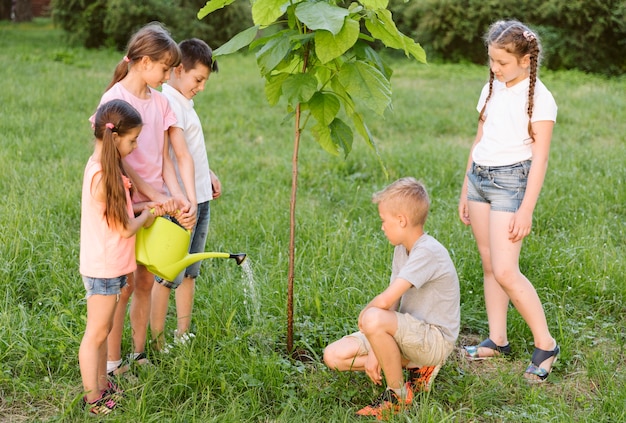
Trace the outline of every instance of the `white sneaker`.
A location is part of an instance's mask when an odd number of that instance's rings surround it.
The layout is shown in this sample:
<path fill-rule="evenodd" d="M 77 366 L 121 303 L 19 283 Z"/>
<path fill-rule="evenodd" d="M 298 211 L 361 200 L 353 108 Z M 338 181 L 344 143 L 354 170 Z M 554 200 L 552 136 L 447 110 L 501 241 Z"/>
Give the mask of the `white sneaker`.
<path fill-rule="evenodd" d="M 195 336 L 196 335 L 190 332 L 186 332 L 179 336 L 177 332 L 178 331 L 174 331 L 174 343 L 178 344 L 183 345 L 190 343 Z"/>

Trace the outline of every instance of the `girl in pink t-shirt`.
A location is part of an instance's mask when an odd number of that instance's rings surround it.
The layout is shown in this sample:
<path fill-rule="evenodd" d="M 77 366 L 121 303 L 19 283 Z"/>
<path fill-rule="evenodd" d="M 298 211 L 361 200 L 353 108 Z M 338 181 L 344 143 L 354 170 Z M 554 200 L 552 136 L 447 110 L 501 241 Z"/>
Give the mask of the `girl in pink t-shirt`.
<path fill-rule="evenodd" d="M 144 124 L 137 141 L 137 150 L 124 160 L 124 168 L 137 189 L 133 196 L 133 202 L 153 201 L 161 205 L 166 212 L 176 218 L 180 224 L 189 229 L 194 227 L 196 215 L 195 172 L 192 158 L 184 142 L 172 145 L 180 166 L 184 190 L 179 184 L 169 152 L 168 128 L 176 123 L 176 116 L 170 108 L 168 101 L 156 88 L 169 79 L 171 68 L 179 64 L 181 55 L 179 48 L 165 28 L 158 23 L 152 23 L 143 27 L 131 37 L 126 54 L 116 67 L 112 80 L 100 103 L 115 99 L 124 99 L 138 110 Z M 129 274 L 127 287 L 122 291 L 111 334 L 109 338 L 107 371 L 111 374 L 120 374 L 130 368 L 122 362 L 121 343 L 126 309 L 131 293 L 134 297 L 129 308 L 134 350 L 128 358 L 138 364 L 148 363 L 145 352 L 146 334 L 151 305 L 151 292 L 155 277 L 143 266 L 139 265 L 133 276 Z"/>
<path fill-rule="evenodd" d="M 142 128 L 142 117 L 130 104 L 121 100 L 113 100 L 100 106 L 94 120 L 95 149 L 85 168 L 82 191 L 81 212 L 80 270 L 87 295 L 87 324 L 79 351 L 80 370 L 85 393 L 84 404 L 90 414 L 108 414 L 116 405 L 117 386 L 107 379 L 106 369 L 107 353 L 107 338 L 113 323 L 113 318 L 121 288 L 126 284 L 126 275 L 136 269 L 134 250 L 135 246 L 135 233 L 143 226 L 151 225 L 156 215 L 163 213 L 158 207 L 150 214 L 148 203 L 135 218 L 130 193 L 131 186 L 122 166 L 122 160 L 137 148 L 137 138 Z"/>

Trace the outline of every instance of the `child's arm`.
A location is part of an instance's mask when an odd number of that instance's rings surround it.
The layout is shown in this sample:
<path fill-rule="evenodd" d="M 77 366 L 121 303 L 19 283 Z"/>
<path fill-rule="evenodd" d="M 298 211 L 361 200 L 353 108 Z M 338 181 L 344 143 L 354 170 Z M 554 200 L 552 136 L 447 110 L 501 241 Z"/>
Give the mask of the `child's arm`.
<path fill-rule="evenodd" d="M 396 278 L 382 293 L 373 298 L 370 302 L 361 312 L 358 319 L 359 329 L 361 326 L 361 317 L 368 308 L 375 307 L 387 310 L 394 310 L 403 294 L 412 287 L 412 283 L 400 278 Z"/>
<path fill-rule="evenodd" d="M 169 214 L 173 214 L 179 208 L 177 204 L 175 204 L 174 200 L 166 195 L 159 192 L 143 180 L 132 167 L 123 162 L 124 169 L 129 178 L 137 189 L 137 190 L 156 203 L 158 203 Z"/>
<path fill-rule="evenodd" d="M 483 132 L 483 121 L 479 121 L 478 126 L 477 132 L 473 143 L 470 149 L 469 156 L 467 161 L 464 179 L 460 196 L 459 200 L 458 211 L 460 219 L 466 226 L 471 224 L 469 216 L 469 212 L 467 196 L 468 186 L 468 178 L 467 174 L 471 167 L 473 161 L 472 158 L 472 154 L 473 150 L 477 143 L 481 140 Z"/>
<path fill-rule="evenodd" d="M 163 168 L 163 178 L 171 195 L 175 198 L 179 205 L 178 210 L 180 211 L 175 215 L 177 219 L 186 229 L 193 229 L 193 224 L 189 224 L 189 219 L 183 219 L 182 214 L 188 214 L 192 207 L 192 204 L 179 185 L 175 170 L 174 165 L 169 154 L 170 138 L 168 135 L 168 131 L 164 131 L 164 135 Z M 189 164 L 179 162 L 179 168 L 181 172 L 181 178 L 183 178 L 183 183 L 185 183 L 184 174 L 188 174 L 188 171 L 182 169 Z M 194 210 L 197 208 L 197 203 L 193 204 Z M 194 173 L 193 162 L 192 161 L 191 168 Z M 195 184 L 194 186 L 194 197 L 195 195 Z M 186 145 L 185 147 L 190 158 Z M 194 213 L 194 223 L 195 221 L 195 211 Z"/>
<path fill-rule="evenodd" d="M 526 189 L 523 200 L 518 210 L 513 216 L 509 224 L 509 239 L 513 242 L 520 241 L 530 233 L 532 225 L 532 217 L 544 180 L 547 169 L 552 133 L 554 125 L 554 121 L 537 121 L 532 124 L 532 129 L 534 133 L 534 141 L 531 146 L 532 148 L 532 160 L 527 183 Z"/>
<path fill-rule="evenodd" d="M 177 218 L 181 224 L 189 229 L 194 227 L 197 210 L 197 200 L 195 182 L 195 169 L 193 159 L 188 149 L 183 130 L 179 127 L 171 126 L 168 131 L 169 139 L 175 156 L 177 161 L 180 174 L 184 187 L 184 192 L 190 203 L 190 208 L 182 213 Z"/>
<path fill-rule="evenodd" d="M 212 187 L 212 198 L 215 199 L 221 196 L 222 190 L 221 182 L 217 176 L 214 172 L 210 170 L 210 176 Z"/>

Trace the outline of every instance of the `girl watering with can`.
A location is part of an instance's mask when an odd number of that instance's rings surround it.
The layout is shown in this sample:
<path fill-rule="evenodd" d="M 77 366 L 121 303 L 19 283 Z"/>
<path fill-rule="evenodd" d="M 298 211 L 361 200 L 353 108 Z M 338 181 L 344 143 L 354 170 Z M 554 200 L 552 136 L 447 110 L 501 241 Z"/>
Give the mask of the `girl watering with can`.
<path fill-rule="evenodd" d="M 191 229 L 195 224 L 197 204 L 195 190 L 194 163 L 185 143 L 172 139 L 172 148 L 179 163 L 184 190 L 180 187 L 169 153 L 170 140 L 167 134 L 169 129 L 177 120 L 166 99 L 156 88 L 169 79 L 171 68 L 180 64 L 181 54 L 179 48 L 165 28 L 158 23 L 151 23 L 138 30 L 129 41 L 126 54 L 116 66 L 112 80 L 102 97 L 101 104 L 112 99 L 124 99 L 140 112 L 144 125 L 137 141 L 137 150 L 124 161 L 124 167 L 137 189 L 132 198 L 134 204 L 151 200 L 159 203 L 185 227 Z M 129 370 L 129 364 L 122 361 L 121 344 L 126 308 L 132 294 L 130 309 L 130 321 L 132 329 L 133 351 L 129 356 L 129 363 L 148 364 L 145 348 L 148 322 L 151 306 L 151 292 L 155 277 L 143 265 L 139 265 L 133 275 L 129 275 L 128 285 L 122 291 L 109 342 L 108 372 L 114 376 Z"/>
<path fill-rule="evenodd" d="M 122 159 L 132 153 L 137 146 L 137 138 L 142 128 L 142 118 L 131 105 L 122 100 L 113 100 L 102 105 L 96 113 L 94 122 L 95 148 L 85 168 L 82 191 L 81 213 L 80 271 L 87 294 L 87 325 L 79 350 L 79 364 L 85 394 L 83 401 L 90 414 L 108 414 L 116 407 L 120 392 L 107 377 L 107 337 L 112 327 L 113 319 L 121 289 L 126 283 L 126 275 L 135 271 L 135 233 L 143 226 L 151 225 L 156 215 L 162 214 L 162 210 L 156 206 L 154 214 L 149 212 L 149 204 L 135 215 L 131 201 L 131 184 L 123 169 Z"/>

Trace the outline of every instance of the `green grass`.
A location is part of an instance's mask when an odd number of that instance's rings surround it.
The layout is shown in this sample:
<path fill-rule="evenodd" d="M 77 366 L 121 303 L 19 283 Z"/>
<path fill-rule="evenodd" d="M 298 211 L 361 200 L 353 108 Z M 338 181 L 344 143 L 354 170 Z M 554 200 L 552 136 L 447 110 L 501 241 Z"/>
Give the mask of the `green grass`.
<path fill-rule="evenodd" d="M 253 55 L 220 58 L 220 68 L 195 103 L 205 126 L 211 163 L 223 182 L 224 196 L 213 204 L 208 249 L 249 253 L 259 304 L 255 304 L 244 272 L 229 261 L 208 260 L 198 284 L 194 320 L 196 339 L 191 347 L 156 361 L 156 369 L 141 372 L 136 380 L 125 382 L 124 410 L 106 420 L 125 422 L 354 422 L 354 412 L 379 392 L 363 374 L 340 374 L 327 370 L 320 362 L 323 346 L 354 329 L 359 310 L 387 284 L 392 248 L 384 238 L 370 194 L 388 184 L 374 154 L 358 139 L 348 160 L 329 156 L 305 134 L 300 157 L 295 295 L 295 345 L 311 355 L 310 363 L 289 359 L 285 351 L 290 182 L 293 128 L 284 108 L 267 106 Z M 572 72 L 545 72 L 541 76 L 560 104 L 548 174 L 535 215 L 533 234 L 525 242 L 520 265 L 539 291 L 552 330 L 563 350 L 548 384 L 538 387 L 526 385 L 521 376 L 532 352 L 531 335 L 517 311 L 510 310 L 510 339 L 515 351 L 512 360 L 470 364 L 454 354 L 438 376 L 433 392 L 418 399 L 416 407 L 394 421 L 452 422 L 625 421 L 626 385 L 625 235 L 626 205 L 626 81 Z M 62 33 L 44 20 L 22 26 L 0 23 L 0 63 L 3 79 L 0 101 L 0 291 L 0 421 L 87 421 L 80 410 L 81 384 L 76 355 L 85 325 L 84 291 L 78 271 L 81 172 L 92 148 L 89 119 L 122 53 L 107 50 L 89 51 L 66 44 Z M 484 66 L 421 64 L 393 58 L 394 111 L 383 119 L 373 116 L 368 120 L 391 179 L 412 174 L 426 183 L 434 203 L 426 229 L 450 249 L 462 283 L 462 343 L 481 339 L 487 332 L 479 259 L 470 231 L 458 221 L 456 207 L 466 159 L 476 126 L 475 103 L 486 74 Z M 130 329 L 126 331 L 123 348 L 128 351 Z M 171 312 L 167 331 L 176 326 Z"/>

